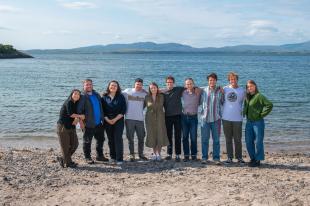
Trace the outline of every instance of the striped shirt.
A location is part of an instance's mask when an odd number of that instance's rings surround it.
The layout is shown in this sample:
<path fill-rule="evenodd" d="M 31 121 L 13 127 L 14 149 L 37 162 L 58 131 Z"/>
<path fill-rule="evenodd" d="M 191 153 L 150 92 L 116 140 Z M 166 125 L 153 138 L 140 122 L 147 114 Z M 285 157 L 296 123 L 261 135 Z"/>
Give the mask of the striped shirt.
<path fill-rule="evenodd" d="M 214 90 L 211 90 L 208 85 L 207 87 L 203 88 L 203 90 L 201 94 L 201 106 L 202 104 L 201 118 L 202 122 L 208 122 L 208 123 L 217 121 L 217 120 L 221 119 L 221 106 L 223 102 L 223 96 L 220 90 L 220 87 L 218 87 Z"/>

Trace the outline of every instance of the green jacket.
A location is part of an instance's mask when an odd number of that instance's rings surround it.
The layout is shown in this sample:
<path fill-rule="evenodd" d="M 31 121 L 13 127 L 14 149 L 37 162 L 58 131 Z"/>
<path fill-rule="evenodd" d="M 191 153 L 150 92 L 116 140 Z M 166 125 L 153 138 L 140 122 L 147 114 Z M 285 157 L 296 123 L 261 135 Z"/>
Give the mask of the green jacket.
<path fill-rule="evenodd" d="M 250 101 L 247 99 L 245 100 L 243 113 L 244 117 L 246 115 L 248 120 L 257 121 L 264 118 L 266 116 L 272 111 L 273 105 L 267 98 L 258 92 L 252 97 Z"/>

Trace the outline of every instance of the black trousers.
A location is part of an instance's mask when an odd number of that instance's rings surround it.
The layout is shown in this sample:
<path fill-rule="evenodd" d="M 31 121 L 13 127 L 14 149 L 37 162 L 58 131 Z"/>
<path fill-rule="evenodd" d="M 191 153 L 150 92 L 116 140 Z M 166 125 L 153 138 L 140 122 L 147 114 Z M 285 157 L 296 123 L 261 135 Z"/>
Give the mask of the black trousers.
<path fill-rule="evenodd" d="M 119 120 L 113 125 L 108 124 L 110 123 L 105 122 L 105 128 L 108 139 L 108 142 L 110 151 L 110 155 L 111 159 L 115 159 L 117 161 L 123 161 L 123 152 L 124 148 L 123 143 L 123 138 L 122 138 L 124 127 L 124 120 L 123 118 Z"/>
<path fill-rule="evenodd" d="M 169 140 L 169 144 L 167 147 L 167 151 L 168 155 L 172 155 L 173 153 L 173 128 L 174 130 L 174 135 L 175 149 L 175 153 L 176 155 L 180 155 L 181 153 L 181 115 L 175 115 L 173 116 L 166 116 L 165 119 L 166 126 L 168 139 Z"/>
<path fill-rule="evenodd" d="M 91 158 L 91 148 L 92 138 L 94 137 L 96 140 L 96 147 L 97 157 L 103 157 L 103 146 L 105 138 L 104 135 L 104 128 L 103 124 L 99 124 L 94 128 L 87 128 L 86 126 L 85 131 L 83 137 L 83 147 L 84 157 L 87 158 Z"/>

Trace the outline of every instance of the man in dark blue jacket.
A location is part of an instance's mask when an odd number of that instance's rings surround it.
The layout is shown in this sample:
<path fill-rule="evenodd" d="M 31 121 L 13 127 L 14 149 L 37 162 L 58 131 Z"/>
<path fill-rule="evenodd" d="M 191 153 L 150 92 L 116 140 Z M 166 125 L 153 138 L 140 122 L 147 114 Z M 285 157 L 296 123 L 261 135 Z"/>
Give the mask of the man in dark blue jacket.
<path fill-rule="evenodd" d="M 96 150 L 97 154 L 96 159 L 98 161 L 108 161 L 108 159 L 104 157 L 103 150 L 103 144 L 105 139 L 104 136 L 104 117 L 102 105 L 100 96 L 93 88 L 93 84 L 91 79 L 87 79 L 83 81 L 83 92 L 80 99 L 78 107 L 78 114 L 85 114 L 85 126 L 83 138 L 83 149 L 84 153 L 85 161 L 90 164 L 94 163 L 91 157 L 91 145 L 93 136 L 96 140 Z"/>

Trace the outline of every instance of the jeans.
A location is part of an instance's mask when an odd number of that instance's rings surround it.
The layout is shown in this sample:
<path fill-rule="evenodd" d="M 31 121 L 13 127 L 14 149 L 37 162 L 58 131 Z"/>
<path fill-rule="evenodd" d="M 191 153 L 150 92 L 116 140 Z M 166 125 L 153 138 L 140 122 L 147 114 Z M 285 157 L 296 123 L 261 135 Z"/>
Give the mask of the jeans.
<path fill-rule="evenodd" d="M 220 140 L 221 124 L 221 120 L 218 120 L 214 122 L 203 122 L 201 128 L 201 136 L 202 154 L 202 158 L 203 160 L 207 160 L 208 158 L 209 142 L 210 136 L 210 132 L 212 133 L 213 145 L 213 160 L 220 160 Z"/>
<path fill-rule="evenodd" d="M 264 136 L 264 130 L 265 126 L 264 119 L 260 119 L 262 120 L 255 121 L 247 120 L 246 124 L 245 133 L 245 138 L 247 150 L 251 160 L 256 160 L 260 161 L 265 159 L 264 154 L 264 142 L 263 144 Z"/>
<path fill-rule="evenodd" d="M 117 161 L 123 161 L 123 138 L 122 138 L 124 127 L 124 120 L 125 119 L 121 118 L 113 125 L 110 125 L 110 124 L 106 122 L 105 125 L 106 133 L 108 137 L 108 143 L 110 151 L 110 155 L 111 159 L 113 159 Z"/>
<path fill-rule="evenodd" d="M 85 158 L 91 158 L 91 146 L 93 136 L 97 141 L 96 144 L 96 146 L 97 157 L 103 157 L 103 146 L 105 138 L 104 135 L 104 127 L 101 123 L 94 128 L 87 128 L 86 126 L 85 131 L 83 137 L 83 149 Z"/>
<path fill-rule="evenodd" d="M 182 143 L 183 141 L 183 147 L 184 157 L 188 157 L 191 155 L 192 157 L 196 157 L 197 155 L 197 132 L 198 120 L 197 115 L 182 115 L 182 128 L 183 138 Z M 190 154 L 189 147 L 189 136 L 190 138 L 191 143 L 190 147 L 191 152 Z"/>
<path fill-rule="evenodd" d="M 171 156 L 173 152 L 173 138 L 172 140 L 173 134 L 173 129 L 174 129 L 175 147 L 175 153 L 176 155 L 180 155 L 181 153 L 181 130 L 182 132 L 181 123 L 181 115 L 175 115 L 173 116 L 166 116 L 165 119 L 166 126 L 168 139 L 169 140 L 169 144 L 167 147 L 167 154 Z"/>

